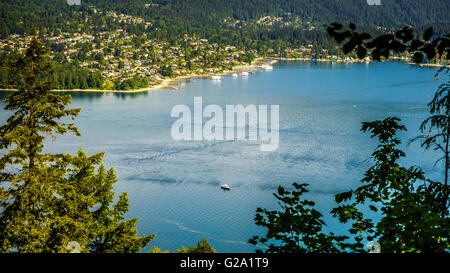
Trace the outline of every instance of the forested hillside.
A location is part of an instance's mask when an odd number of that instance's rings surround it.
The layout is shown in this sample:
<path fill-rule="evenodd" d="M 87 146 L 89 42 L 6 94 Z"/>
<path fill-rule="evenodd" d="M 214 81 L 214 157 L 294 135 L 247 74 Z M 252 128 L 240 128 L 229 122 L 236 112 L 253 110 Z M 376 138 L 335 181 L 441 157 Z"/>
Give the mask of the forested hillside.
<path fill-rule="evenodd" d="M 243 20 L 249 20 L 268 15 L 283 16 L 288 12 L 299 17 L 303 21 L 309 21 L 321 23 L 327 23 L 331 21 L 352 22 L 362 25 L 371 26 L 375 25 L 397 27 L 406 24 L 417 26 L 427 25 L 445 21 L 449 21 L 450 7 L 450 2 L 446 0 L 381 0 L 382 5 L 378 6 L 368 5 L 366 0 L 277 0 L 273 1 L 261 0 L 242 1 L 238 0 L 191 0 L 187 1 L 181 0 L 155 0 L 161 7 L 166 7 L 166 11 L 177 14 L 177 18 L 186 18 L 193 21 L 204 20 L 222 19 L 228 17 Z M 95 2 L 114 3 L 119 1 L 90 1 Z M 106 6 L 115 6 L 108 3 Z"/>
<path fill-rule="evenodd" d="M 317 25 L 334 21 L 345 22 L 353 22 L 361 26 L 372 26 L 399 27 L 406 24 L 418 27 L 432 25 L 439 27 L 450 21 L 450 1 L 446 0 L 381 0 L 381 6 L 374 6 L 368 5 L 366 0 L 277 0 L 273 1 L 261 0 L 244 1 L 240 0 L 131 0 L 82 0 L 81 6 L 68 6 L 65 0 L 1 0 L 0 5 L 0 36 L 9 33 L 22 33 L 28 30 L 31 25 L 44 26 L 50 29 L 57 28 L 64 30 L 82 26 L 69 24 L 73 21 L 82 22 L 83 18 L 80 14 L 71 12 L 77 10 L 89 11 L 88 7 L 94 7 L 104 10 L 111 10 L 144 18 L 158 27 L 165 29 L 177 29 L 183 32 L 188 32 L 193 29 L 203 29 L 223 24 L 224 20 L 228 18 L 234 20 L 252 20 L 268 15 L 284 17 L 297 17 L 302 23 L 311 22 Z"/>
<path fill-rule="evenodd" d="M 58 64 L 54 87 L 63 89 L 84 88 L 139 88 L 159 81 L 144 82 L 143 78 L 157 74 L 162 77 L 173 74 L 171 70 L 213 69 L 221 65 L 224 69 L 233 62 L 250 61 L 254 55 L 273 56 L 310 57 L 319 58 L 329 55 L 343 55 L 337 45 L 327 34 L 323 26 L 332 22 L 355 23 L 360 30 L 377 35 L 410 24 L 420 33 L 427 27 L 433 26 L 435 37 L 450 33 L 450 0 L 381 0 L 381 6 L 369 5 L 366 0 L 207 0 L 81 0 L 81 5 L 69 6 L 65 0 L 0 0 L 0 87 L 9 87 L 5 83 L 8 74 L 2 67 L 18 54 L 18 49 L 23 47 L 30 31 L 34 26 L 38 31 L 39 35 L 52 50 L 52 57 Z M 206 39 L 202 50 L 191 48 L 186 39 L 200 40 Z M 140 65 L 148 67 L 137 78 L 135 71 L 127 75 L 123 73 L 123 68 L 133 69 Z M 155 55 L 157 45 L 163 45 L 161 53 L 170 49 L 175 57 L 172 62 L 169 56 Z M 295 54 L 290 50 L 301 49 Z M 121 52 L 124 47 L 130 52 Z M 203 52 L 210 52 L 210 57 Z M 215 48 L 212 54 L 211 47 Z"/>

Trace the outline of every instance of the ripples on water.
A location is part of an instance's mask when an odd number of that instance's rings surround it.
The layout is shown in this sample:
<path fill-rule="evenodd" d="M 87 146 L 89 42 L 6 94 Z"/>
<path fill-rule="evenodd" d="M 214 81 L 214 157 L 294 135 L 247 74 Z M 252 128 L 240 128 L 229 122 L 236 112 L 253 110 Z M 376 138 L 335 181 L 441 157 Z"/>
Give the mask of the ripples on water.
<path fill-rule="evenodd" d="M 76 123 L 83 137 L 63 136 L 55 142 L 49 141 L 48 150 L 74 153 L 80 146 L 89 153 L 107 151 L 105 161 L 108 166 L 114 166 L 119 178 L 115 191 L 127 191 L 131 202 L 128 217 L 139 217 L 138 229 L 141 234 L 158 234 L 150 247 L 156 246 L 173 251 L 182 246 L 194 245 L 205 236 L 219 252 L 253 252 L 255 248 L 245 243 L 249 238 L 262 231 L 252 223 L 256 207 L 276 208 L 272 194 L 279 185 L 287 186 L 294 182 L 311 184 L 309 198 L 317 202 L 319 209 L 325 213 L 333 207 L 333 195 L 356 186 L 370 164 L 368 157 L 377 144 L 366 135 L 360 132 L 360 123 L 393 115 L 402 118 L 409 131 L 400 136 L 404 142 L 416 135 L 419 123 L 426 115 L 426 105 L 439 84 L 433 77 L 435 70 L 395 63 L 355 64 L 335 64 L 300 62 L 282 62 L 274 65 L 274 71 L 258 72 L 247 79 L 226 77 L 220 83 L 203 78 L 189 84 L 181 91 L 163 91 L 134 94 L 73 93 L 73 105 L 84 109 Z M 261 152 L 259 143 L 244 141 L 201 141 L 183 142 L 171 140 L 170 129 L 175 119 L 169 118 L 173 105 L 186 104 L 192 107 L 194 96 L 203 96 L 203 105 L 218 104 L 223 107 L 227 104 L 280 104 L 280 148 L 274 152 Z M 433 167 L 435 156 L 429 152 L 425 153 L 414 144 L 405 148 L 409 156 L 404 162 L 410 165 L 420 165 L 430 177 L 440 178 L 439 167 Z M 339 231 L 335 220 L 326 215 L 330 230 Z M 224 183 L 231 185 L 231 191 L 223 192 L 219 186 Z M 9 114 L 2 110 L 0 116 L 3 123 Z"/>

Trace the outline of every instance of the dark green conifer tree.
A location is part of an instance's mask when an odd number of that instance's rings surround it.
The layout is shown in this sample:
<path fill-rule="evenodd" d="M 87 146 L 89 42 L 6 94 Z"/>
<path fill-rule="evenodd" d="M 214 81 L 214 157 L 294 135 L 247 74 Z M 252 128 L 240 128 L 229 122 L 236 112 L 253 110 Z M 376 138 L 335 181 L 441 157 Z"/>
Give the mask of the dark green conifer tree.
<path fill-rule="evenodd" d="M 79 245 L 80 252 L 137 252 L 147 245 L 154 235 L 138 237 L 136 229 L 136 219 L 124 220 L 124 215 L 128 210 L 128 199 L 125 193 L 119 196 L 118 202 L 114 204 L 113 184 L 117 179 L 112 169 L 106 170 L 102 163 L 103 153 L 88 156 L 81 150 L 76 156 L 61 154 L 52 154 L 44 151 L 44 141 L 46 137 L 54 137 L 67 133 L 80 134 L 72 122 L 82 109 L 67 109 L 71 99 L 70 95 L 62 96 L 51 92 L 51 76 L 53 72 L 53 64 L 47 56 L 48 49 L 34 37 L 24 54 L 8 66 L 12 83 L 19 89 L 5 98 L 6 110 L 14 112 L 4 125 L 0 127 L 0 147 L 2 154 L 0 161 L 0 252 L 68 252 L 67 245 Z"/>

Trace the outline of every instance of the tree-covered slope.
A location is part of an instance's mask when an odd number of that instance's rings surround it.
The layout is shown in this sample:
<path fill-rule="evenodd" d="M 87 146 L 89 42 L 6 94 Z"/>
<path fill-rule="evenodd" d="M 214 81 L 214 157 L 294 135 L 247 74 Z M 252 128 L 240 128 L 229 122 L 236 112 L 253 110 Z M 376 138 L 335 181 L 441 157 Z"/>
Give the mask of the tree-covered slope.
<path fill-rule="evenodd" d="M 247 20 L 256 18 L 267 15 L 271 15 L 280 16 L 287 12 L 297 15 L 303 20 L 323 23 L 327 23 L 331 21 L 352 22 L 362 25 L 375 25 L 392 27 L 401 26 L 405 24 L 419 26 L 437 23 L 450 20 L 449 16 L 450 12 L 450 2 L 447 0 L 381 0 L 381 6 L 369 5 L 366 0 L 277 0 L 273 1 L 261 0 L 251 0 L 247 1 L 237 0 L 191 0 L 187 1 L 183 0 L 156 0 L 154 2 L 166 7 L 181 18 L 188 18 L 192 20 L 202 20 L 205 18 L 217 18 L 232 17 L 236 19 L 243 19 Z M 103 2 L 114 3 L 119 1 L 90 1 L 93 2 Z"/>
<path fill-rule="evenodd" d="M 334 21 L 343 22 L 352 22 L 362 26 L 374 26 L 399 27 L 406 24 L 418 27 L 433 25 L 437 28 L 448 25 L 443 23 L 450 23 L 450 1 L 446 0 L 381 0 L 381 6 L 369 5 L 366 0 L 250 0 L 246 1 L 238 0 L 99 0 L 81 0 L 81 6 L 68 6 L 65 0 L 0 0 L 0 35 L 8 33 L 23 33 L 32 25 L 68 29 L 80 26 L 72 21 L 82 22 L 82 15 L 73 11 L 82 10 L 88 11 L 90 6 L 103 10 L 109 10 L 141 17 L 154 23 L 161 28 L 176 25 L 180 31 L 184 29 L 206 28 L 221 25 L 225 19 L 230 18 L 236 20 L 252 20 L 269 15 L 298 17 L 301 22 L 312 22 L 318 24 L 329 23 Z"/>

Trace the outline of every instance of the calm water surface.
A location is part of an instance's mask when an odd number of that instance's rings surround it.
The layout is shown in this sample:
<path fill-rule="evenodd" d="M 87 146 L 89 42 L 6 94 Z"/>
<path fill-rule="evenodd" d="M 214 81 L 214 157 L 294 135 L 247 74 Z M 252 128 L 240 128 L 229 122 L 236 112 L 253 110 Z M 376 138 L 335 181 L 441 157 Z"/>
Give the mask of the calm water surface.
<path fill-rule="evenodd" d="M 109 168 L 113 166 L 119 178 L 114 191 L 129 193 L 130 209 L 128 217 L 139 217 L 138 228 L 140 234 L 158 234 L 150 245 L 174 251 L 184 245 L 189 247 L 205 236 L 219 252 L 252 252 L 256 249 L 246 243 L 249 238 L 264 231 L 254 225 L 253 219 L 256 207 L 277 208 L 272 194 L 280 184 L 287 186 L 294 182 L 311 184 L 309 198 L 317 202 L 319 209 L 326 214 L 333 206 L 333 195 L 357 186 L 365 171 L 371 164 L 368 159 L 376 144 L 368 135 L 360 132 L 361 122 L 382 119 L 388 116 L 399 116 L 409 132 L 401 134 L 401 139 L 406 142 L 418 133 L 418 125 L 427 115 L 426 104 L 432 97 L 439 84 L 433 77 L 436 70 L 396 63 L 350 64 L 335 64 L 304 62 L 281 62 L 274 65 L 274 70 L 257 72 L 246 79 L 227 77 L 218 82 L 203 78 L 190 83 L 181 91 L 170 90 L 136 94 L 73 93 L 73 106 L 84 109 L 75 122 L 83 137 L 64 136 L 48 143 L 48 150 L 73 153 L 81 147 L 89 154 L 106 151 L 105 162 Z M 259 143 L 238 141 L 196 141 L 188 142 L 172 140 L 170 132 L 174 119 L 169 116 L 173 105 L 186 104 L 192 108 L 194 96 L 202 96 L 204 105 L 217 104 L 225 108 L 225 104 L 278 104 L 280 108 L 280 147 L 274 152 L 261 152 Z M 421 166 L 430 178 L 439 178 L 441 167 L 433 165 L 436 155 L 430 152 L 424 152 L 415 144 L 403 147 L 408 155 L 403 164 Z M 329 229 L 339 233 L 341 228 L 332 217 L 326 215 Z M 232 190 L 226 193 L 219 188 L 222 183 L 230 184 Z M 9 114 L 1 109 L 0 119 L 3 124 Z"/>

